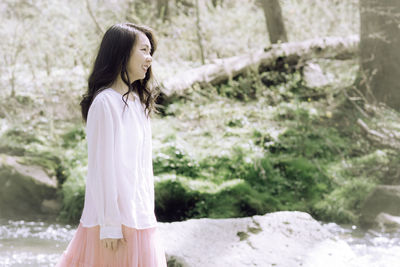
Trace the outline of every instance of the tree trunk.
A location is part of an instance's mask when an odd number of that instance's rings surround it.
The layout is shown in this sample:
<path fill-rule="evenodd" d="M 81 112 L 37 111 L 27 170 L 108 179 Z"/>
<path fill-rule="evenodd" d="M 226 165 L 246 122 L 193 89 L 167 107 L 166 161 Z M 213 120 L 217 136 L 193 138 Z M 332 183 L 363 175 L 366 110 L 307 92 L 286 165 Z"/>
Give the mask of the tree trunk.
<path fill-rule="evenodd" d="M 223 0 L 212 0 L 213 7 L 216 8 L 218 5 L 222 7 L 223 5 Z"/>
<path fill-rule="evenodd" d="M 266 51 L 262 50 L 252 54 L 216 60 L 215 63 L 204 65 L 194 69 L 189 70 L 174 76 L 168 80 L 162 83 L 161 90 L 163 95 L 167 99 L 175 95 L 180 96 L 185 94 L 185 90 L 197 83 L 201 86 L 209 84 L 216 85 L 225 82 L 229 79 L 244 73 L 249 69 L 256 68 L 260 72 L 270 69 L 278 69 L 287 64 L 292 66 L 297 64 L 301 60 L 308 60 L 314 58 L 323 58 L 346 59 L 353 58 L 357 54 L 359 42 L 358 36 L 353 36 L 346 38 L 331 37 L 314 39 L 301 42 L 286 43 L 273 45 Z"/>
<path fill-rule="evenodd" d="M 360 0 L 360 16 L 361 20 L 360 39 L 360 71 L 358 79 L 358 85 L 368 100 L 374 102 L 378 101 L 386 103 L 389 106 L 400 111 L 400 55 L 399 51 L 400 47 L 400 0 Z"/>
<path fill-rule="evenodd" d="M 157 0 L 157 8 L 158 14 L 157 14 L 159 18 L 161 18 L 164 23 L 167 20 L 169 20 L 169 0 Z"/>
<path fill-rule="evenodd" d="M 266 22 L 267 29 L 269 34 L 270 43 L 286 42 L 288 41 L 286 32 L 283 20 L 281 8 L 279 0 L 260 0 L 260 2 L 264 11 Z"/>
<path fill-rule="evenodd" d="M 200 18 L 200 10 L 198 0 L 196 0 L 196 7 L 196 29 L 197 41 L 199 46 L 201 61 L 201 62 L 204 66 L 205 62 L 204 49 L 203 43 L 202 30 Z"/>
<path fill-rule="evenodd" d="M 138 4 L 138 2 L 134 0 L 129 0 L 124 4 L 126 4 L 125 13 L 125 21 L 137 24 L 140 24 L 140 19 L 137 18 L 136 13 L 136 6 L 134 5 Z M 150 1 L 149 5 L 153 5 L 154 4 Z"/>

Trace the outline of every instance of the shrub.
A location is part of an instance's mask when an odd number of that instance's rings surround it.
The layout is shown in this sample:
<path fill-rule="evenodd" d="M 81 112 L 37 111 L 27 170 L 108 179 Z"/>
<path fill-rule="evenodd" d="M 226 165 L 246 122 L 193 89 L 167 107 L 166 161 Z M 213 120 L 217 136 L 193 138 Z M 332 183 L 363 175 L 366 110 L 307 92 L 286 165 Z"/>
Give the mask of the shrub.
<path fill-rule="evenodd" d="M 163 173 L 173 173 L 177 174 L 191 177 L 195 178 L 200 172 L 199 165 L 192 155 L 185 151 L 183 147 L 179 145 L 175 142 L 168 142 L 155 156 L 153 160 L 153 170 L 155 175 Z"/>
<path fill-rule="evenodd" d="M 62 190 L 63 202 L 62 209 L 60 213 L 59 218 L 63 221 L 71 223 L 75 223 L 78 222 L 82 213 L 84 205 L 85 191 L 85 182 L 84 178 L 81 174 L 81 170 L 75 169 L 70 171 L 70 175 L 67 179 L 62 186 Z"/>
<path fill-rule="evenodd" d="M 361 204 L 362 202 L 375 185 L 375 184 L 368 179 L 362 178 L 355 179 L 350 179 L 342 185 L 337 187 L 331 192 L 327 196 L 324 200 L 317 203 L 314 208 L 314 212 L 320 220 L 330 221 L 334 221 L 338 223 L 357 223 L 360 215 Z"/>
<path fill-rule="evenodd" d="M 184 185 L 181 181 L 171 180 L 166 180 L 159 182 L 155 183 L 155 202 L 156 204 L 155 211 L 157 215 L 157 219 L 161 221 L 179 221 L 184 219 L 190 217 L 189 214 L 194 207 L 199 198 L 199 192 L 193 191 Z"/>
<path fill-rule="evenodd" d="M 75 127 L 65 133 L 66 134 L 61 135 L 62 141 L 63 141 L 62 146 L 64 148 L 71 148 L 76 147 L 79 142 L 86 139 L 86 135 L 85 130 L 83 127 L 79 126 L 77 127 Z"/>

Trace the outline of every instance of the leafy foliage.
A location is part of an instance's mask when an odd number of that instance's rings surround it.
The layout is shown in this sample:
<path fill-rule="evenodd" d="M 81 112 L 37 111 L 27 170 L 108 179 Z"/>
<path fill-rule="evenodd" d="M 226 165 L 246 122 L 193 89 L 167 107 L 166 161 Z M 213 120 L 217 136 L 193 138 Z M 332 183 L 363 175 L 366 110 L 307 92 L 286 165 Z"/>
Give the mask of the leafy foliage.
<path fill-rule="evenodd" d="M 166 143 L 164 147 L 156 154 L 153 160 L 153 169 L 155 175 L 163 173 L 170 172 L 177 174 L 185 175 L 191 177 L 196 177 L 200 170 L 199 165 L 195 159 L 191 155 L 175 142 L 170 142 Z"/>

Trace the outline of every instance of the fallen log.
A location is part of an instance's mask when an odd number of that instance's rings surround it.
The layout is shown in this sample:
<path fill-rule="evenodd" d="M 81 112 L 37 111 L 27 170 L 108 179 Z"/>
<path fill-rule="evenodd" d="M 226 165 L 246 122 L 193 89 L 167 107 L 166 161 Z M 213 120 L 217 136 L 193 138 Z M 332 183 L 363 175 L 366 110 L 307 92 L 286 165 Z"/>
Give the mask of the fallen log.
<path fill-rule="evenodd" d="M 229 79 L 244 73 L 249 69 L 255 68 L 259 71 L 269 69 L 273 69 L 286 64 L 291 65 L 295 65 L 301 60 L 307 60 L 315 58 L 320 58 L 339 59 L 343 60 L 353 58 L 358 52 L 359 37 L 356 35 L 345 37 L 329 37 L 313 39 L 300 42 L 295 42 L 278 44 L 274 44 L 263 50 L 251 54 L 215 60 L 214 63 L 201 66 L 181 73 L 161 83 L 161 92 L 166 99 L 176 96 L 181 96 L 185 94 L 185 90 L 198 83 L 201 87 L 208 84 L 215 85 L 225 82 Z"/>
<path fill-rule="evenodd" d="M 380 131 L 375 130 L 368 127 L 368 126 L 363 120 L 359 118 L 357 121 L 357 125 L 361 128 L 366 135 L 367 139 L 384 147 L 393 149 L 398 150 L 400 150 L 400 141 L 398 132 L 388 130 L 388 129 L 381 128 Z"/>

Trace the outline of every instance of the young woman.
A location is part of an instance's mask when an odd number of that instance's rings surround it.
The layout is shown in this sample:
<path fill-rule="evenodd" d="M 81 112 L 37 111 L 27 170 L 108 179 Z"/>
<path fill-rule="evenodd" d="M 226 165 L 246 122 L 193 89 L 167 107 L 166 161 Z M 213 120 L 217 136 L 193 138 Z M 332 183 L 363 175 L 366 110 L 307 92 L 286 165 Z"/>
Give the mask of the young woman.
<path fill-rule="evenodd" d="M 148 84 L 152 79 L 151 67 L 153 54 L 157 45 L 153 32 L 149 27 L 136 25 L 131 23 L 115 24 L 109 28 L 103 38 L 88 83 L 88 90 L 80 103 L 83 118 L 86 123 L 86 135 L 88 146 L 88 165 L 84 206 L 80 222 L 75 234 L 61 258 L 57 266 L 74 266 L 97 267 L 101 266 L 142 267 L 152 267 L 167 266 L 164 248 L 160 242 L 157 230 L 157 222 L 154 211 L 154 190 L 150 115 L 153 111 L 158 112 L 154 107 L 158 92 Z"/>

